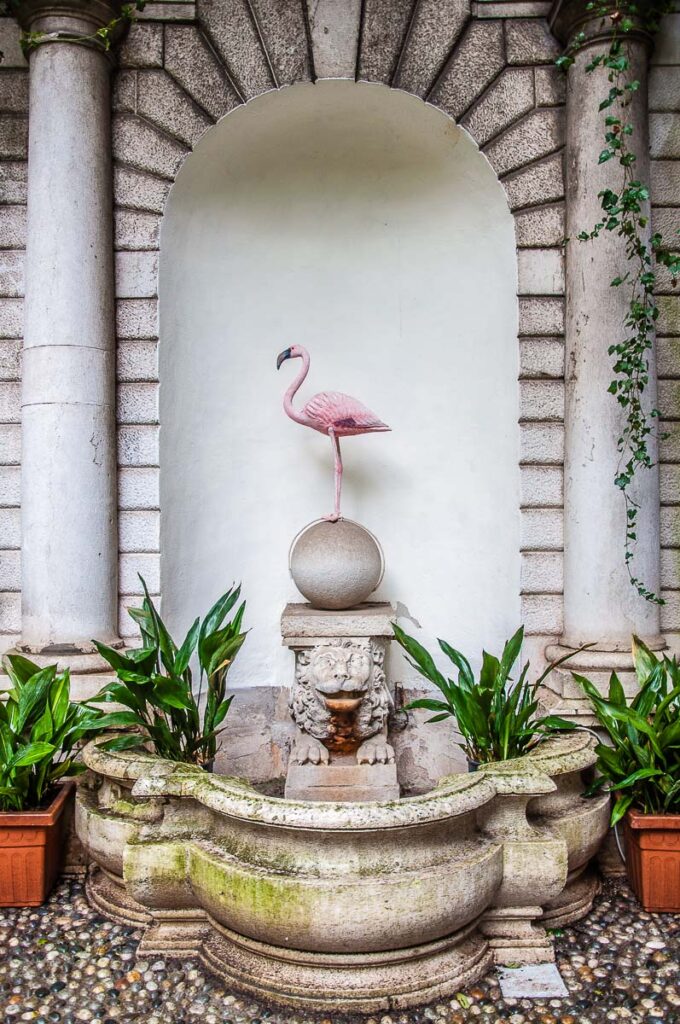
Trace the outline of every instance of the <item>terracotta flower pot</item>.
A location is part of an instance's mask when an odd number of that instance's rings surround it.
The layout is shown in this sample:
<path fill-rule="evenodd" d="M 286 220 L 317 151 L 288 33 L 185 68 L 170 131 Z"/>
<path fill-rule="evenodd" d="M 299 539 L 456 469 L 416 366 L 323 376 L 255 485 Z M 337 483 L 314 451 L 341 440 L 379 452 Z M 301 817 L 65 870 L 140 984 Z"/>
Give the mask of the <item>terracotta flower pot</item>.
<path fill-rule="evenodd" d="M 646 911 L 657 912 L 680 912 L 680 814 L 666 815 L 651 815 L 629 810 L 624 820 L 627 872 L 632 888 Z"/>
<path fill-rule="evenodd" d="M 43 811 L 0 812 L 0 906 L 38 906 L 42 904 L 50 892 L 60 868 L 64 846 L 65 813 L 75 788 L 73 781 L 61 784 L 51 804 Z"/>

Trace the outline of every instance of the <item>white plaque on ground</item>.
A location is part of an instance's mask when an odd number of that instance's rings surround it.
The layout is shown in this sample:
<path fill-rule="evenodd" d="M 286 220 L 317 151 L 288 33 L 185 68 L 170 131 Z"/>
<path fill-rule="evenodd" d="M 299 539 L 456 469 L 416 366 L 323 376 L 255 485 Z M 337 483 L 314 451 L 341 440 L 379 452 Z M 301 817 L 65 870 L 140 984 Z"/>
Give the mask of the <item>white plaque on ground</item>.
<path fill-rule="evenodd" d="M 554 963 L 541 963 L 516 968 L 498 967 L 500 988 L 504 998 L 558 998 L 568 996 L 568 991 L 558 969 Z"/>

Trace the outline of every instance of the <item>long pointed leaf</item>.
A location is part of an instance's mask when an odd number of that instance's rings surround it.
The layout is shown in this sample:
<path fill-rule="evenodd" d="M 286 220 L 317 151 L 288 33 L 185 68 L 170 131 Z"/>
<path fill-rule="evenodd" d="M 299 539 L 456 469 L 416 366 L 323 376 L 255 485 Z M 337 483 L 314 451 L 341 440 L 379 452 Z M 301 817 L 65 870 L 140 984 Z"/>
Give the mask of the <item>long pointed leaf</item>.
<path fill-rule="evenodd" d="M 205 617 L 200 627 L 199 640 L 203 639 L 220 628 L 226 616 L 236 603 L 240 595 L 241 588 L 240 583 L 235 589 L 232 587 L 215 602 Z"/>
<path fill-rule="evenodd" d="M 198 642 L 200 627 L 200 618 L 196 618 L 177 654 L 174 665 L 174 675 L 181 676 L 187 668 Z"/>
<path fill-rule="evenodd" d="M 56 674 L 56 666 L 52 665 L 43 669 L 30 678 L 23 687 L 20 697 L 14 727 L 15 733 L 21 733 L 29 717 L 47 700 L 51 686 Z"/>
<path fill-rule="evenodd" d="M 447 696 L 449 688 L 446 679 L 437 668 L 432 657 L 426 649 L 417 641 L 404 632 L 398 625 L 393 624 L 393 630 L 396 638 L 400 645 L 409 655 L 416 669 Z"/>
<path fill-rule="evenodd" d="M 500 671 L 501 675 L 504 679 L 508 677 L 520 653 L 524 635 L 524 627 L 521 625 L 514 635 L 506 643 L 503 650 L 500 661 Z"/>
<path fill-rule="evenodd" d="M 438 639 L 438 643 L 442 651 L 452 662 L 458 669 L 463 683 L 470 687 L 474 687 L 474 676 L 470 664 L 463 654 L 454 648 L 442 639 Z"/>
<path fill-rule="evenodd" d="M 151 615 L 163 663 L 168 672 L 173 671 L 177 648 L 151 598 L 145 581 L 141 575 L 138 576 L 142 584 L 145 596 L 145 602 Z"/>
<path fill-rule="evenodd" d="M 640 684 L 645 683 L 658 665 L 658 660 L 651 651 L 640 638 L 634 635 L 632 639 L 632 654 L 638 680 Z"/>
<path fill-rule="evenodd" d="M 21 685 L 26 683 L 29 679 L 40 671 L 40 666 L 20 655 L 12 654 L 7 654 L 3 659 L 7 673 L 14 683 L 16 681 Z"/>
<path fill-rule="evenodd" d="M 633 796 L 629 794 L 615 801 L 612 811 L 610 822 L 612 826 L 618 823 L 618 821 L 622 819 L 633 802 Z"/>
<path fill-rule="evenodd" d="M 46 742 L 37 742 L 21 746 L 9 762 L 8 769 L 12 770 L 18 767 L 25 767 L 35 764 L 54 753 L 56 749 L 53 744 Z"/>

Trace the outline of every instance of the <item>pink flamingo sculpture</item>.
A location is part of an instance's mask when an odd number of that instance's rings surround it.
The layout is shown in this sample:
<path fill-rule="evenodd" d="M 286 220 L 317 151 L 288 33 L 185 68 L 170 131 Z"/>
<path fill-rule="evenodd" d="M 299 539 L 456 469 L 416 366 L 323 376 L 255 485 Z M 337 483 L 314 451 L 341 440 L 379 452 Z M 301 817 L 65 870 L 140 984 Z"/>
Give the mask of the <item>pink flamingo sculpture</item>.
<path fill-rule="evenodd" d="M 286 413 L 292 420 L 329 436 L 332 442 L 335 462 L 335 508 L 332 514 L 323 518 L 334 523 L 340 518 L 340 506 L 343 466 L 340 448 L 340 437 L 369 433 L 388 431 L 392 429 L 384 423 L 370 410 L 359 401 L 345 394 L 336 392 L 323 392 L 316 394 L 298 413 L 293 406 L 293 399 L 308 374 L 310 363 L 309 353 L 301 346 L 293 345 L 280 353 L 277 358 L 277 370 L 286 359 L 297 358 L 302 359 L 302 369 L 285 393 L 283 405 Z"/>

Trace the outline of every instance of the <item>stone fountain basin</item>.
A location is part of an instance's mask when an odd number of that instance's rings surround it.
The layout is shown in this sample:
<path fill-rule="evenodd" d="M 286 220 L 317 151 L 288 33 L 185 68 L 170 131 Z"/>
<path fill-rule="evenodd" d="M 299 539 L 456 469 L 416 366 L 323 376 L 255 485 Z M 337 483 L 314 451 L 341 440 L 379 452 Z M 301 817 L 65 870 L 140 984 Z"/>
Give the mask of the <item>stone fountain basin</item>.
<path fill-rule="evenodd" d="M 111 918 L 148 925 L 143 945 L 150 952 L 198 955 L 237 987 L 310 1008 L 379 1008 L 410 1005 L 448 991 L 482 973 L 493 960 L 525 962 L 551 958 L 551 945 L 539 923 L 546 913 L 553 924 L 582 916 L 591 905 L 596 883 L 584 880 L 587 864 L 607 830 L 608 798 L 583 801 L 581 775 L 595 760 L 589 736 L 579 735 L 545 742 L 534 756 L 443 779 L 436 791 L 387 803 L 307 803 L 265 796 L 241 781 L 166 761 L 146 752 L 105 752 L 99 740 L 86 746 L 83 757 L 90 771 L 77 793 L 76 832 L 99 871 L 91 875 L 87 890 L 93 903 Z"/>
<path fill-rule="evenodd" d="M 495 797 L 494 783 L 481 777 L 460 775 L 429 796 L 384 804 L 311 804 L 263 796 L 240 782 L 131 753 L 106 754 L 93 745 L 86 752 L 87 766 L 121 789 L 117 799 L 102 806 L 95 790 L 80 789 L 77 812 L 77 831 L 93 860 L 124 881 L 127 894 L 147 908 L 200 906 L 217 922 L 238 933 L 276 945 L 336 953 L 397 949 L 441 938 L 477 918 L 492 901 L 503 875 L 502 846 L 476 833 L 475 812 Z M 166 800 L 160 820 L 135 820 L 135 803 L 140 797 Z"/>

